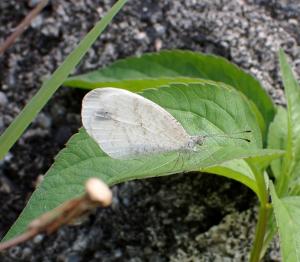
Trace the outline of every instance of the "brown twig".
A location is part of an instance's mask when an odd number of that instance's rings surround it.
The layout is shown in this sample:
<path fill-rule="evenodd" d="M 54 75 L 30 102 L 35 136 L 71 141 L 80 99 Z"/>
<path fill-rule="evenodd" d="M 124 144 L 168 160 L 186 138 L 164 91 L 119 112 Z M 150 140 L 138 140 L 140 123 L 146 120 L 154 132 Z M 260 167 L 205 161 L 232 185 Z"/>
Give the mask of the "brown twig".
<path fill-rule="evenodd" d="M 0 243 L 0 252 L 8 248 L 12 247 L 29 240 L 39 234 L 43 233 L 50 234 L 56 231 L 62 226 L 67 224 L 73 221 L 98 206 L 105 207 L 111 204 L 112 198 L 112 194 L 109 188 L 103 182 L 98 179 L 94 178 L 90 178 L 86 183 L 86 192 L 83 196 L 69 200 L 58 207 L 42 215 L 30 223 L 26 231 L 22 234 L 11 240 L 5 241 L 7 242 Z"/>
<path fill-rule="evenodd" d="M 49 0 L 42 0 L 35 8 L 28 13 L 28 14 L 15 29 L 15 30 L 0 46 L 0 54 L 4 53 L 6 49 L 8 49 L 24 31 L 31 22 L 41 11 L 48 3 Z"/>

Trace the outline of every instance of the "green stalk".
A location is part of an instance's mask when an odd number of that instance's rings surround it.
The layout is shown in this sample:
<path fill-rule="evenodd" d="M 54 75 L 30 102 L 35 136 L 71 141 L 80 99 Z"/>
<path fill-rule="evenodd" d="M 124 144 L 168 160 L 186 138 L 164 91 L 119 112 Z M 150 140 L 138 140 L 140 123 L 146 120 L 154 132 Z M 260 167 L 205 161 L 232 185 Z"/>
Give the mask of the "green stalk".
<path fill-rule="evenodd" d="M 259 262 L 260 260 L 264 242 L 265 234 L 267 226 L 269 212 L 271 208 L 269 204 L 265 205 L 261 205 L 259 211 L 258 223 L 257 224 L 255 236 L 254 243 L 251 253 L 250 260 L 250 262 Z"/>
<path fill-rule="evenodd" d="M 263 257 L 275 235 L 277 232 L 277 228 L 275 224 L 274 217 L 275 216 L 273 216 L 271 221 L 268 226 L 268 229 L 266 234 L 265 237 L 261 254 L 261 258 Z M 271 226 L 270 224 L 271 223 Z"/>
<path fill-rule="evenodd" d="M 3 159 L 14 144 L 19 138 L 52 96 L 67 78 L 89 49 L 113 18 L 120 10 L 127 1 L 128 0 L 119 0 L 97 24 L 92 29 L 72 52 L 57 69 L 49 80 L 43 83 L 43 85 L 30 101 L 0 137 L 0 160 Z"/>
<path fill-rule="evenodd" d="M 260 205 L 257 224 L 253 247 L 251 251 L 250 258 L 250 262 L 259 262 L 261 257 L 267 226 L 269 213 L 271 206 L 268 202 L 269 195 L 268 192 L 264 178 L 263 174 L 256 166 L 256 165 L 251 162 L 251 160 L 246 161 L 249 165 L 255 177 L 258 187 L 260 198 Z"/>

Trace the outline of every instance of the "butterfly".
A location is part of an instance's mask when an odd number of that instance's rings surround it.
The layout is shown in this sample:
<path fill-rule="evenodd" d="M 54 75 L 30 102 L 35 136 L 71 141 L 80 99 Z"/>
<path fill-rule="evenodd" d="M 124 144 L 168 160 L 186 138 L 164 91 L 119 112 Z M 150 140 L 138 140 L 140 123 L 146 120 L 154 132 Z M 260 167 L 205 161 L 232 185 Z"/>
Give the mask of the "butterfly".
<path fill-rule="evenodd" d="M 87 132 L 97 143 L 104 152 L 112 158 L 124 160 L 128 159 L 132 159 L 137 156 L 175 151 L 196 151 L 198 146 L 203 144 L 204 140 L 210 136 L 225 136 L 223 135 L 199 135 L 193 136 L 188 134 L 181 124 L 167 111 L 162 107 L 138 94 L 122 89 L 107 87 L 109 88 L 97 88 L 87 93 L 83 99 L 81 113 L 83 126 Z M 238 139 L 249 140 L 244 138 L 236 138 Z M 251 131 L 242 131 L 246 133 Z"/>

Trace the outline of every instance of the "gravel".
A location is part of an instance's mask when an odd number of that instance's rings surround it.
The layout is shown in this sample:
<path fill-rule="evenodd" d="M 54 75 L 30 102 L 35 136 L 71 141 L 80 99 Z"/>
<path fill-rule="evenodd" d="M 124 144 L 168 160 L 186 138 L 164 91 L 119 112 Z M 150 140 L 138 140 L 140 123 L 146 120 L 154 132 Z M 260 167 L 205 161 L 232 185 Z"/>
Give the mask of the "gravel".
<path fill-rule="evenodd" d="M 244 261 L 250 247 L 254 224 L 256 199 L 246 188 L 235 182 L 211 175 L 188 174 L 126 183 L 113 188 L 115 197 L 112 208 L 98 211 L 80 226 L 65 227 L 52 236 L 36 239 L 0 255 L 0 261 L 172 261 Z M 131 0 L 81 62 L 75 73 L 81 73 L 104 66 L 120 58 L 166 49 L 178 48 L 222 55 L 256 76 L 263 84 L 276 103 L 285 104 L 278 67 L 277 52 L 279 47 L 283 47 L 290 57 L 296 72 L 300 75 L 299 25 L 300 21 L 300 4 L 298 0 L 195 0 L 177 1 Z M 38 89 L 97 20 L 107 11 L 114 1 L 110 0 L 80 0 L 74 1 L 52 0 L 17 42 L 0 59 L 0 131 L 4 130 Z M 0 236 L 4 235 L 23 208 L 41 175 L 45 173 L 53 161 L 54 157 L 70 137 L 80 126 L 80 103 L 85 91 L 61 88 L 55 95 L 5 159 L 0 162 Z M 12 1 L 0 1 L 0 41 L 10 34 L 36 1 Z M 280 261 L 276 240 L 267 255 L 265 261 Z M 214 240 L 215 236 L 220 237 L 222 241 Z"/>

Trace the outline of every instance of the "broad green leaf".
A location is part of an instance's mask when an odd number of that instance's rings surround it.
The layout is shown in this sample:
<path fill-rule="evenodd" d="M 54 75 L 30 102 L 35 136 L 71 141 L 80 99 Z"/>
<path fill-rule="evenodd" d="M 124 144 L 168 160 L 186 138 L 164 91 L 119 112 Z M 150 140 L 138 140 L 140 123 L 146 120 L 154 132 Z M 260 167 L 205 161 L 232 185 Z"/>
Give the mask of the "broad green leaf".
<path fill-rule="evenodd" d="M 68 56 L 60 66 L 56 69 L 51 78 L 44 82 L 42 86 L 30 101 L 0 137 L 0 160 L 7 154 L 10 149 L 37 115 L 56 91 L 62 84 L 80 61 L 85 54 L 114 17 L 117 14 L 127 1 L 128 0 L 118 0 L 115 4 L 107 13 L 87 34 L 74 50 Z"/>
<path fill-rule="evenodd" d="M 274 210 L 276 220 L 279 231 L 281 251 L 283 262 L 300 262 L 300 201 L 300 197 L 287 197 L 279 199 L 274 189 L 274 185 L 271 185 L 271 190 L 272 202 Z"/>
<path fill-rule="evenodd" d="M 288 114 L 288 126 L 287 147 L 287 151 L 285 159 L 285 169 L 284 174 L 291 184 L 293 184 L 292 179 L 300 179 L 300 88 L 298 83 L 293 74 L 292 70 L 287 61 L 287 57 L 281 49 L 280 54 L 280 65 L 282 77 L 284 85 L 287 102 Z M 287 190 L 286 185 L 283 191 L 284 192 Z M 282 189 L 280 189 L 280 195 L 281 193 Z"/>
<path fill-rule="evenodd" d="M 178 82 L 184 83 L 199 82 L 199 79 L 203 79 L 210 80 L 227 84 L 244 93 L 256 106 L 264 119 L 265 131 L 274 117 L 275 109 L 270 98 L 257 80 L 249 74 L 243 71 L 233 64 L 223 58 L 212 55 L 206 55 L 189 51 L 171 50 L 173 51 L 163 51 L 159 53 L 144 55 L 138 58 L 130 58 L 119 61 L 103 69 L 98 70 L 85 74 L 69 78 L 63 85 L 90 89 L 98 87 L 105 87 L 109 86 L 123 88 L 133 91 L 140 91 L 149 88 L 158 87 L 167 84 Z"/>
<path fill-rule="evenodd" d="M 274 118 L 273 122 L 270 124 L 268 136 L 268 148 L 285 150 L 287 145 L 288 127 L 288 119 L 287 112 L 285 108 L 279 106 L 277 109 L 277 113 Z M 282 172 L 284 158 L 282 156 L 282 158 L 275 160 L 271 163 L 271 168 L 275 178 L 278 178 Z"/>
<path fill-rule="evenodd" d="M 45 178 L 41 185 L 33 194 L 27 205 L 15 223 L 5 237 L 5 241 L 23 232 L 28 224 L 35 218 L 47 211 L 51 210 L 67 200 L 78 196 L 83 193 L 84 188 L 83 184 L 89 177 L 99 177 L 107 183 L 111 185 L 131 180 L 152 177 L 168 175 L 184 171 L 197 171 L 201 167 L 207 168 L 214 165 L 222 164 L 223 161 L 230 161 L 231 159 L 255 157 L 278 157 L 281 153 L 280 151 L 263 149 L 244 149 L 233 146 L 217 147 L 204 154 L 201 152 L 192 156 L 182 156 L 179 154 L 161 154 L 147 158 L 134 160 L 125 162 L 111 159 L 100 150 L 95 142 L 86 134 L 82 129 L 78 134 L 74 135 L 69 142 L 66 149 L 62 150 L 57 157 L 55 163 L 47 173 Z M 240 182 L 241 178 L 227 176 Z"/>
<path fill-rule="evenodd" d="M 172 84 L 159 89 L 148 89 L 143 92 L 143 96 L 162 106 L 181 122 L 181 123 L 191 136 L 199 134 L 203 135 L 221 133 L 231 134 L 251 129 L 251 133 L 246 136 L 252 141 L 247 146 L 258 148 L 262 148 L 262 143 L 261 134 L 256 119 L 255 115 L 252 110 L 251 105 L 247 99 L 236 90 L 218 83 L 207 82 L 201 83 L 192 83 L 188 85 L 182 84 Z M 214 138 L 213 137 L 206 141 L 207 145 L 211 144 L 230 143 L 235 142 L 245 144 L 245 142 L 238 140 Z M 239 138 L 241 135 L 237 135 Z"/>
<path fill-rule="evenodd" d="M 112 159 L 102 152 L 96 142 L 89 137 L 83 129 L 71 138 L 66 148 L 59 153 L 54 164 L 47 173 L 42 183 L 34 193 L 25 209 L 6 237 L 9 238 L 23 231 L 28 223 L 35 217 L 57 206 L 63 202 L 82 193 L 84 181 L 90 177 L 99 177 L 110 185 L 134 179 L 140 179 L 148 177 L 162 176 L 185 171 L 196 171 L 201 169 L 219 165 L 227 161 L 254 157 L 267 158 L 279 156 L 282 152 L 274 150 L 266 150 L 262 149 L 261 135 L 254 116 L 246 99 L 236 90 L 216 85 L 212 86 L 205 84 L 195 84 L 185 85 L 176 84 L 156 90 L 152 89 L 146 90 L 143 95 L 164 107 L 175 117 L 179 120 L 190 135 L 219 133 L 224 134 L 249 129 L 253 131 L 248 135 L 252 142 L 250 143 L 240 140 L 213 137 L 206 140 L 204 144 L 198 148 L 196 152 L 185 151 L 179 152 L 172 152 L 161 154 L 141 157 L 128 161 Z M 235 176 L 231 178 L 241 180 Z"/>

